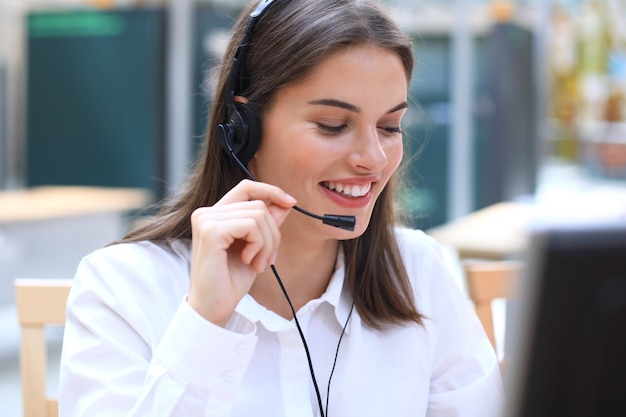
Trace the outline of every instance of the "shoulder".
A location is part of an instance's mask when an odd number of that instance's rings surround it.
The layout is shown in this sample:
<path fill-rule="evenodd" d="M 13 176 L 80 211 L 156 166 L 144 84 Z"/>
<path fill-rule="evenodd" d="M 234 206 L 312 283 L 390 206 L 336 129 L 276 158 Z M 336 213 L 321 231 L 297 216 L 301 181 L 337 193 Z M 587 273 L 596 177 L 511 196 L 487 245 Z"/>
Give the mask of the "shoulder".
<path fill-rule="evenodd" d="M 181 240 L 165 244 L 158 244 L 147 242 L 116 244 L 95 251 L 83 258 L 77 268 L 67 304 L 67 319 L 66 328 L 80 339 L 107 339 L 112 334 L 128 347 L 149 358 L 153 349 L 158 343 L 179 306 L 188 292 L 189 282 L 188 244 Z M 74 339 L 79 347 L 81 342 Z"/>
<path fill-rule="evenodd" d="M 157 243 L 146 241 L 131 243 L 124 243 L 116 244 L 96 250 L 83 258 L 81 264 L 86 264 L 94 266 L 111 268 L 130 271 L 134 270 L 159 269 L 165 266 L 170 266 L 184 264 L 188 264 L 190 257 L 189 242 L 181 240 L 177 240 L 166 243 Z"/>
<path fill-rule="evenodd" d="M 436 240 L 421 230 L 417 229 L 411 229 L 403 227 L 396 227 L 394 230 L 397 241 L 401 251 L 409 251 L 417 249 L 435 249 L 439 246 Z"/>
<path fill-rule="evenodd" d="M 84 291 L 97 293 L 101 296 L 117 299 L 124 293 L 128 295 L 134 294 L 141 298 L 152 297 L 158 298 L 172 296 L 179 297 L 188 290 L 189 282 L 189 267 L 190 251 L 188 241 L 176 241 L 161 244 L 146 242 L 115 244 L 95 251 L 84 257 L 77 268 L 75 276 L 75 287 Z"/>
<path fill-rule="evenodd" d="M 411 276 L 411 270 L 420 269 L 430 264 L 446 263 L 443 253 L 442 248 L 438 242 L 432 237 L 420 230 L 397 227 L 395 231 L 396 240 L 407 271 Z"/>
<path fill-rule="evenodd" d="M 446 256 L 443 247 L 432 237 L 422 231 L 404 228 L 396 228 L 395 233 L 402 259 L 414 290 L 417 303 L 421 311 L 435 309 L 439 306 L 447 304 L 451 300 L 458 301 L 465 297 L 459 297 L 462 293 L 458 266 L 450 256 Z"/>

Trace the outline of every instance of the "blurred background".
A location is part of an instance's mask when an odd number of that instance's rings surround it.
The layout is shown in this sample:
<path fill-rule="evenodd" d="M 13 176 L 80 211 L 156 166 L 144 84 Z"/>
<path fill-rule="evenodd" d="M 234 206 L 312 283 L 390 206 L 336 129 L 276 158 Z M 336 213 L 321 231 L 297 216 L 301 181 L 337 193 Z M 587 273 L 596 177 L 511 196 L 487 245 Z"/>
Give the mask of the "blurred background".
<path fill-rule="evenodd" d="M 80 257 L 122 235 L 135 211 L 177 189 L 192 163 L 200 145 L 215 81 L 213 71 L 224 49 L 230 27 L 247 0 L 0 0 L 0 403 L 4 405 L 0 415 L 17 416 L 21 411 L 17 362 L 19 333 L 14 311 L 12 281 L 16 277 L 71 277 Z M 407 189 L 401 200 L 412 226 L 429 230 L 443 227 L 467 215 L 502 202 L 558 201 L 571 209 L 594 196 L 597 207 L 609 205 L 626 218 L 626 0 L 387 0 L 398 22 L 413 39 L 418 62 L 410 89 L 411 106 L 403 125 L 408 152 Z M 32 200 L 27 192 L 51 186 L 74 186 L 134 190 L 140 194 L 104 195 L 58 193 Z M 72 207 L 64 212 L 46 215 L 63 200 Z M 26 217 L 20 203 L 37 208 L 38 214 Z M 88 200 L 101 208 L 71 211 Z M 51 334 L 52 350 L 58 354 L 59 335 Z"/>

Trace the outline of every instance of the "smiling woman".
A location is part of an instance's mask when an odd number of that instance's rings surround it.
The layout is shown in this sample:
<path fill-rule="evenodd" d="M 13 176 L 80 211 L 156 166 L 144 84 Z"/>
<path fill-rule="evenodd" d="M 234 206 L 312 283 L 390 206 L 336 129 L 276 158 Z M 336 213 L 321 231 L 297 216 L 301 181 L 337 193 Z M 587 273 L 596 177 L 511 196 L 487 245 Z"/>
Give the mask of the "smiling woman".
<path fill-rule="evenodd" d="M 261 181 L 276 185 L 292 194 L 301 205 L 315 212 L 344 212 L 357 218 L 356 235 L 362 235 L 369 224 L 374 204 L 399 165 L 402 157 L 402 135 L 398 130 L 406 107 L 408 84 L 402 63 L 397 54 L 381 47 L 364 44 L 350 47 L 331 54 L 320 62 L 302 82 L 287 86 L 277 92 L 271 105 L 263 114 L 263 136 L 272 140 L 262 140 L 255 156 L 249 163 L 250 171 Z M 355 234 L 338 229 L 331 229 L 302 216 L 288 216 L 281 228 L 282 236 L 293 235 L 296 241 L 301 241 L 303 232 L 310 240 L 317 236 L 326 246 L 330 234 L 336 239 L 354 238 Z M 361 88 L 372 79 L 389 80 L 384 84 L 370 82 L 370 88 Z"/>
<path fill-rule="evenodd" d="M 420 231 L 399 227 L 394 210 L 394 178 L 403 156 L 401 120 L 408 106 L 407 91 L 413 68 L 412 44 L 375 0 L 265 0 L 251 5 L 235 25 L 207 128 L 204 152 L 182 192 L 161 203 L 161 211 L 117 243 L 87 256 L 79 266 L 69 302 L 62 365 L 60 416 L 203 416 L 348 416 L 488 416 L 498 411 L 502 393 L 498 361 L 473 310 L 458 290 L 435 242 Z M 313 213 L 339 213 L 336 217 L 357 219 L 354 227 L 335 227 L 299 213 L 300 205 Z"/>

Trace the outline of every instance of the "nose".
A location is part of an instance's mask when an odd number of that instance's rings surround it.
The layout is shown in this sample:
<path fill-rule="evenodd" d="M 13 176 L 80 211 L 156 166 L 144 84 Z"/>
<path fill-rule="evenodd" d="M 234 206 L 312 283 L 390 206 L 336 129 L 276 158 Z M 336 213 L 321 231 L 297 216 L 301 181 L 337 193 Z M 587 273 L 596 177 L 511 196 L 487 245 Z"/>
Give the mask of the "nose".
<path fill-rule="evenodd" d="M 369 129 L 364 133 L 356 136 L 354 140 L 354 145 L 349 157 L 349 161 L 350 165 L 371 172 L 378 172 L 383 170 L 388 164 L 388 155 L 383 142 L 379 136 L 378 130 L 376 128 Z"/>

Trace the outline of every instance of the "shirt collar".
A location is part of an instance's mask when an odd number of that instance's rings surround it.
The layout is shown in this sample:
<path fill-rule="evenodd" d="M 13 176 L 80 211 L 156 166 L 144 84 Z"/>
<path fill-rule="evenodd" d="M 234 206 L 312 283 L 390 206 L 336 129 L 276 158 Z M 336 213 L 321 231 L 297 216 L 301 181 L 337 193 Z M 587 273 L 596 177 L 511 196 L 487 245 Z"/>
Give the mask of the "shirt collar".
<path fill-rule="evenodd" d="M 345 263 L 343 250 L 340 245 L 334 270 L 326 290 L 319 299 L 311 300 L 310 303 L 317 302 L 325 302 L 334 307 L 335 312 L 335 316 L 339 325 L 343 328 L 348 318 L 352 304 L 352 294 L 345 281 Z M 240 301 L 235 311 L 254 323 L 261 322 L 269 331 L 278 331 L 293 327 L 293 321 L 287 321 L 258 303 L 253 297 L 248 294 Z M 348 326 L 345 331 L 348 332 L 350 326 Z"/>

